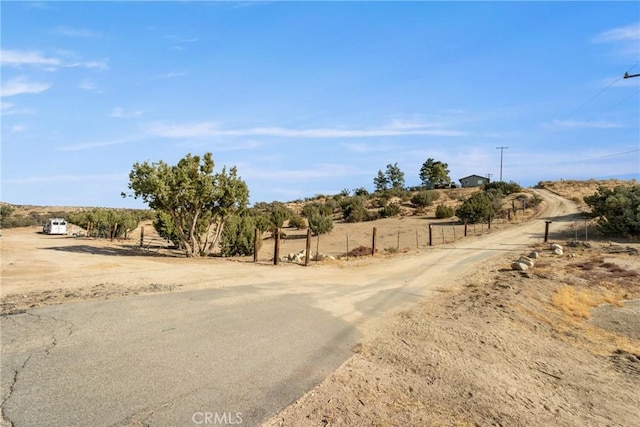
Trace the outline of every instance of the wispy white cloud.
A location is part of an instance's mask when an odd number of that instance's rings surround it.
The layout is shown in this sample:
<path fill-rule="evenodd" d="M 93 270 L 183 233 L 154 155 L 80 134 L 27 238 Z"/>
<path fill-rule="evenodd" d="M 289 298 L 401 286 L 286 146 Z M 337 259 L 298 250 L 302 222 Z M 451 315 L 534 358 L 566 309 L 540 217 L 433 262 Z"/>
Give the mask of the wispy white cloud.
<path fill-rule="evenodd" d="M 92 91 L 97 93 L 101 93 L 101 91 L 98 87 L 96 83 L 90 80 L 84 80 L 78 84 L 78 88 L 89 91 Z"/>
<path fill-rule="evenodd" d="M 614 28 L 600 33 L 590 40 L 594 43 L 609 43 L 617 46 L 618 52 L 619 54 L 627 56 L 631 55 L 637 58 L 637 55 L 640 54 L 640 22 L 639 22 L 626 26 Z"/>
<path fill-rule="evenodd" d="M 403 129 L 391 126 L 367 129 L 318 128 L 304 129 L 296 129 L 280 127 L 258 127 L 242 129 L 224 129 L 212 122 L 175 124 L 163 123 L 156 123 L 148 125 L 146 129 L 148 135 L 169 138 L 191 138 L 224 136 L 228 137 L 239 136 L 260 136 L 290 138 L 358 138 L 389 136 L 421 135 L 426 136 L 464 136 L 467 132 L 456 130 L 412 127 Z"/>
<path fill-rule="evenodd" d="M 144 139 L 145 137 L 140 135 L 136 135 L 136 136 L 100 141 L 84 142 L 82 143 L 72 144 L 58 147 L 54 150 L 59 151 L 79 151 L 89 149 L 99 148 L 109 146 L 126 144 Z"/>
<path fill-rule="evenodd" d="M 16 108 L 15 104 L 4 102 L 0 102 L 0 114 L 3 116 L 8 116 L 20 114 L 30 114 L 34 112 L 30 109 L 22 108 Z"/>
<path fill-rule="evenodd" d="M 342 146 L 346 148 L 352 152 L 359 153 L 384 152 L 392 151 L 395 147 L 391 145 L 380 144 L 376 144 L 360 142 L 354 142 L 352 143 L 341 143 L 341 147 Z"/>
<path fill-rule="evenodd" d="M 157 77 L 166 79 L 171 78 L 186 76 L 188 74 L 185 72 L 177 72 L 173 71 L 175 72 L 170 72 L 158 75 Z"/>
<path fill-rule="evenodd" d="M 87 29 L 81 28 L 74 28 L 63 26 L 59 26 L 53 30 L 54 33 L 60 35 L 67 37 L 78 38 L 96 38 L 104 36 L 102 33 Z"/>
<path fill-rule="evenodd" d="M 44 67 L 48 70 L 54 71 L 60 67 L 77 68 L 84 68 L 102 70 L 108 69 L 108 59 L 104 58 L 100 60 L 93 60 L 87 61 L 77 60 L 76 58 L 64 60 L 58 57 L 48 57 L 37 51 L 0 50 L 0 64 L 4 66 L 20 67 L 25 66 Z M 73 55 L 73 53 L 68 53 L 68 55 Z"/>
<path fill-rule="evenodd" d="M 28 8 L 34 9 L 38 9 L 45 10 L 49 9 L 49 5 L 45 2 L 29 2 L 27 5 Z"/>
<path fill-rule="evenodd" d="M 26 127 L 22 125 L 13 125 L 11 128 L 11 132 L 16 133 L 22 132 L 26 130 Z"/>
<path fill-rule="evenodd" d="M 604 31 L 600 33 L 591 40 L 596 43 L 618 41 L 635 41 L 637 42 L 640 38 L 640 22 L 625 26 L 619 27 Z"/>
<path fill-rule="evenodd" d="M 3 179 L 3 183 L 12 184 L 35 183 L 46 182 L 44 183 L 59 182 L 76 182 L 99 181 L 120 181 L 128 179 L 128 173 L 118 173 L 116 174 L 84 175 L 60 175 L 40 176 L 36 176 L 16 178 L 11 178 Z"/>
<path fill-rule="evenodd" d="M 95 69 L 103 71 L 109 69 L 108 60 L 107 58 L 100 60 L 86 61 L 74 62 L 66 63 L 65 66 L 71 68 L 80 68 Z"/>
<path fill-rule="evenodd" d="M 39 66 L 55 66 L 60 65 L 61 62 L 59 58 L 47 57 L 43 56 L 40 52 L 36 51 L 0 50 L 0 64 L 12 66 L 30 65 Z"/>
<path fill-rule="evenodd" d="M 44 91 L 50 88 L 52 84 L 46 83 L 36 82 L 32 82 L 28 81 L 25 77 L 17 77 L 4 82 L 3 83 L 0 92 L 0 96 L 5 97 L 28 93 L 39 93 Z"/>
<path fill-rule="evenodd" d="M 621 124 L 609 121 L 589 121 L 567 120 L 557 120 L 557 119 L 543 126 L 547 128 L 558 129 L 606 129 L 619 128 L 623 127 Z"/>
<path fill-rule="evenodd" d="M 305 180 L 313 180 L 349 176 L 371 175 L 371 171 L 358 168 L 354 166 L 342 164 L 333 164 L 325 163 L 303 169 L 284 169 L 280 168 L 276 169 L 257 168 L 250 165 L 239 163 L 237 166 L 243 178 L 248 178 L 278 181 Z"/>
<path fill-rule="evenodd" d="M 129 111 L 128 112 L 119 107 L 116 107 L 109 115 L 109 117 L 116 118 L 127 118 L 140 117 L 145 112 L 141 110 Z"/>

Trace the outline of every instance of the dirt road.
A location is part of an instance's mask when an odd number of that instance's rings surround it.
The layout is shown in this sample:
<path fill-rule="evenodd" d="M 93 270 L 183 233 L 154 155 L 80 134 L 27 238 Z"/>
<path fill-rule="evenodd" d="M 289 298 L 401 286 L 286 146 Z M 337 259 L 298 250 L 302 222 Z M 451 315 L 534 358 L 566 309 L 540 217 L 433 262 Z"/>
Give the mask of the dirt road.
<path fill-rule="evenodd" d="M 403 309 L 424 298 L 455 285 L 457 277 L 483 265 L 490 257 L 512 257 L 543 238 L 544 224 L 542 218 L 502 232 L 402 256 L 304 268 L 291 265 L 276 268 L 234 262 L 127 256 L 106 246 L 98 247 L 74 239 L 43 240 L 44 236 L 3 230 L 2 245 L 2 284 L 5 304 L 20 300 L 22 294 L 39 295 L 41 307 L 2 317 L 2 414 L 5 424 L 22 425 L 191 425 L 207 414 L 240 416 L 246 426 L 262 422 L 314 386 L 348 358 L 359 337 L 377 326 L 383 315 Z M 549 205 L 545 216 L 554 221 L 553 228 L 564 227 L 577 211 L 571 203 L 548 192 L 541 192 Z M 56 304 L 61 294 L 73 303 Z"/>

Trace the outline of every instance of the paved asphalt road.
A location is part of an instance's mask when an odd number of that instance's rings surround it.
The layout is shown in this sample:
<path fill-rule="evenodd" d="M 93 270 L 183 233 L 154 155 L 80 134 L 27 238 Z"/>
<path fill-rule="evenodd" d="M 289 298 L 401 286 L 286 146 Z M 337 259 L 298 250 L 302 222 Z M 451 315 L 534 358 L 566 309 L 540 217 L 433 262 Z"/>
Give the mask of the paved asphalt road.
<path fill-rule="evenodd" d="M 257 425 L 315 386 L 348 358 L 361 335 L 360 326 L 390 310 L 408 306 L 436 289 L 453 274 L 463 272 L 497 254 L 509 252 L 541 240 L 543 220 L 536 221 L 480 239 L 465 240 L 414 256 L 400 257 L 392 263 L 387 275 L 371 278 L 363 274 L 362 284 L 314 283 L 306 287 L 296 283 L 277 283 L 150 295 L 49 306 L 2 318 L 1 401 L 3 424 L 17 426 L 111 426 L 134 425 L 173 426 L 213 425 Z M 543 195 L 551 202 L 547 213 L 557 221 L 569 220 L 575 211 L 569 202 L 544 191 Z"/>

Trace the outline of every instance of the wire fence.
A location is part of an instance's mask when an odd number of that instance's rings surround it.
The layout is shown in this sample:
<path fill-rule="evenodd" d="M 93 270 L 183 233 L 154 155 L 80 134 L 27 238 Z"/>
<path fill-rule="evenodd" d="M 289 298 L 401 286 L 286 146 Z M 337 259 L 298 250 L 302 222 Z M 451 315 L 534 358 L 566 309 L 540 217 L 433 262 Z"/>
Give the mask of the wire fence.
<path fill-rule="evenodd" d="M 391 253 L 406 252 L 451 243 L 469 236 L 479 236 L 503 227 L 510 223 L 505 219 L 496 219 L 492 223 L 462 224 L 455 222 L 445 222 L 426 224 L 420 227 L 388 227 L 372 226 L 368 229 L 361 228 L 357 231 L 343 229 L 334 229 L 330 235 L 311 236 L 308 243 L 307 239 L 308 231 L 302 230 L 282 229 L 278 243 L 276 233 L 263 235 L 262 244 L 253 260 L 260 263 L 270 263 L 275 262 L 277 245 L 278 262 L 285 262 L 306 263 L 307 245 L 310 255 L 309 261 L 329 259 L 351 259 L 366 255 Z"/>

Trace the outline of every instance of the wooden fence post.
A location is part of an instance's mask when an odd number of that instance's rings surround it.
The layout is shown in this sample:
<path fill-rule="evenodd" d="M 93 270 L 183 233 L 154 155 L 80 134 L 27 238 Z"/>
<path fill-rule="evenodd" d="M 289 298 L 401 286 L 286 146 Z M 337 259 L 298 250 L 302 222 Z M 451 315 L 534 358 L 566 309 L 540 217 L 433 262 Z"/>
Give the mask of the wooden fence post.
<path fill-rule="evenodd" d="M 372 242 L 372 251 L 371 255 L 375 255 L 376 250 L 376 246 L 377 228 L 375 227 L 373 227 Z"/>
<path fill-rule="evenodd" d="M 306 249 L 305 254 L 305 266 L 309 266 L 309 260 L 311 256 L 311 229 L 307 229 Z"/>
<path fill-rule="evenodd" d="M 548 242 L 549 228 L 549 226 L 552 221 L 547 220 L 546 222 L 545 220 L 545 228 L 544 241 L 545 243 Z"/>
<path fill-rule="evenodd" d="M 253 262 L 256 263 L 258 262 L 259 242 L 259 229 L 255 227 L 254 232 L 254 247 Z"/>
<path fill-rule="evenodd" d="M 491 229 L 491 221 L 492 219 L 490 214 L 488 217 L 488 229 Z"/>
<path fill-rule="evenodd" d="M 433 227 L 430 223 L 428 227 L 429 231 L 429 245 L 431 248 L 432 244 L 432 235 Z"/>
<path fill-rule="evenodd" d="M 457 239 L 456 234 L 456 228 L 454 223 L 453 225 L 453 229 L 454 243 Z"/>
<path fill-rule="evenodd" d="M 398 229 L 397 236 L 397 249 L 399 252 L 400 246 L 400 232 Z"/>
<path fill-rule="evenodd" d="M 349 259 L 349 240 L 348 233 L 346 233 L 346 261 L 350 260 Z"/>
<path fill-rule="evenodd" d="M 465 219 L 464 226 L 464 237 L 467 237 L 468 229 L 467 221 Z"/>
<path fill-rule="evenodd" d="M 445 227 L 441 226 L 441 230 L 442 240 L 443 244 L 447 242 L 445 242 L 445 237 L 444 228 Z"/>
<path fill-rule="evenodd" d="M 144 245 L 144 226 L 141 227 L 140 236 L 140 247 L 142 248 Z"/>
<path fill-rule="evenodd" d="M 280 228 L 276 228 L 276 233 L 274 247 L 274 265 L 279 265 L 280 242 Z"/>
<path fill-rule="evenodd" d="M 418 250 L 419 246 L 419 240 L 418 231 L 416 228 L 416 247 Z"/>

